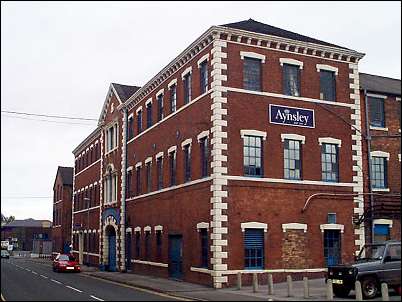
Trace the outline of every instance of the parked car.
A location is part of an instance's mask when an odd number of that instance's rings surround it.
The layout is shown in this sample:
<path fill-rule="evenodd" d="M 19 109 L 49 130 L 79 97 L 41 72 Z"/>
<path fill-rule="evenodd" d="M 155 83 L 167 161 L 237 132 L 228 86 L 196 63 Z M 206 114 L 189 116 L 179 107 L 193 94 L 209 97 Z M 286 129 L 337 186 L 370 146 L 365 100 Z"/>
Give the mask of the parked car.
<path fill-rule="evenodd" d="M 53 270 L 54 271 L 60 272 L 65 271 L 65 272 L 69 271 L 74 272 L 79 272 L 81 271 L 80 266 L 78 262 L 75 257 L 71 254 L 58 254 L 54 259 L 52 264 Z"/>
<path fill-rule="evenodd" d="M 354 288 L 356 279 L 361 282 L 363 296 L 367 299 L 374 298 L 381 290 L 381 283 L 387 283 L 389 287 L 393 287 L 401 295 L 401 241 L 384 241 L 386 242 L 375 244 L 368 244 L 363 247 L 356 259 L 356 263 L 349 265 L 338 265 L 328 267 L 327 279 L 332 279 L 334 294 L 338 297 L 347 297 L 350 291 Z"/>
<path fill-rule="evenodd" d="M 9 259 L 10 254 L 9 253 L 7 250 L 1 250 L 1 258 L 4 258 Z"/>

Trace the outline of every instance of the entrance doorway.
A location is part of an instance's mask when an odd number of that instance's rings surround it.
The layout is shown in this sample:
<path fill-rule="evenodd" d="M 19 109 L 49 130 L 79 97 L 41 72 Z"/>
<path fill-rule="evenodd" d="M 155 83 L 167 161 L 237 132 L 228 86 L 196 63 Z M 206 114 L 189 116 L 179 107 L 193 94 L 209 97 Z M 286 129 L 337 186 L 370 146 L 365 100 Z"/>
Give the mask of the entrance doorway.
<path fill-rule="evenodd" d="M 326 265 L 326 266 L 330 266 L 339 264 L 341 261 L 341 238 L 340 231 L 338 230 L 325 230 L 324 233 L 324 254 Z"/>
<path fill-rule="evenodd" d="M 113 226 L 109 226 L 105 229 L 108 243 L 108 270 L 111 271 L 116 271 L 116 234 L 115 230 Z"/>
<path fill-rule="evenodd" d="M 182 235 L 169 235 L 169 277 L 176 279 L 182 279 L 182 254 L 183 250 L 182 245 Z"/>

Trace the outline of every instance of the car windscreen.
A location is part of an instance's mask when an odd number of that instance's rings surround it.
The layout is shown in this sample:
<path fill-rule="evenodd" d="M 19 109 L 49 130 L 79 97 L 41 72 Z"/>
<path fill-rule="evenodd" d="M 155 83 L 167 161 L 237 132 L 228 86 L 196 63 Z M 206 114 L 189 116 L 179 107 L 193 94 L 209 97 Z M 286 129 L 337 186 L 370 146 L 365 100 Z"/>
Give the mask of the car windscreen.
<path fill-rule="evenodd" d="M 385 245 L 367 245 L 360 251 L 359 258 L 361 260 L 380 260 L 383 258 L 385 247 Z"/>
<path fill-rule="evenodd" d="M 60 255 L 58 260 L 61 261 L 75 261 L 75 258 L 73 256 L 69 255 Z"/>

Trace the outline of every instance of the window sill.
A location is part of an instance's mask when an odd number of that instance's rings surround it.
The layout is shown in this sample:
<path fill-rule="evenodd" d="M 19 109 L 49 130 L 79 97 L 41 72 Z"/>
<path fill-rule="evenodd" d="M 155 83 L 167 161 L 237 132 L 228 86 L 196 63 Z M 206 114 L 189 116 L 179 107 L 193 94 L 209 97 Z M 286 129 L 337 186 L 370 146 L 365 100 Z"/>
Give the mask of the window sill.
<path fill-rule="evenodd" d="M 372 188 L 372 192 L 390 192 L 390 189 L 388 188 Z"/>
<path fill-rule="evenodd" d="M 370 130 L 383 131 L 387 131 L 389 130 L 388 127 L 384 127 L 370 126 Z"/>
<path fill-rule="evenodd" d="M 113 201 L 111 202 L 104 202 L 104 206 L 108 206 L 112 205 L 117 204 L 117 201 Z"/>
<path fill-rule="evenodd" d="M 115 147 L 112 149 L 106 152 L 105 155 L 106 156 L 111 153 L 112 153 L 119 148 L 118 147 L 117 145 L 116 147 Z"/>

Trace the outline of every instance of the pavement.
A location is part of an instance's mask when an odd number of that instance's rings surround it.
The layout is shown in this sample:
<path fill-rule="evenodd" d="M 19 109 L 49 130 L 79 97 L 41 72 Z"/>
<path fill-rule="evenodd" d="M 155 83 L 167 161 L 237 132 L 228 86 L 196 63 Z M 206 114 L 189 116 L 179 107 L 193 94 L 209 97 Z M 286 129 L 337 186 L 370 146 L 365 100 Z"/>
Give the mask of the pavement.
<path fill-rule="evenodd" d="M 309 291 L 310 297 L 304 300 L 303 281 L 293 281 L 293 285 L 294 293 L 292 297 L 287 296 L 287 283 L 274 283 L 274 295 L 268 295 L 268 290 L 267 285 L 260 285 L 257 293 L 254 293 L 251 286 L 243 286 L 240 291 L 235 288 L 215 289 L 210 287 L 197 284 L 150 276 L 141 275 L 132 273 L 106 272 L 100 271 L 95 267 L 89 267 L 82 265 L 81 269 L 84 274 L 100 280 L 107 280 L 114 283 L 129 286 L 133 288 L 147 290 L 151 292 L 162 294 L 169 297 L 188 300 L 205 301 L 288 301 L 298 301 L 302 300 L 311 301 L 321 301 L 326 299 L 326 285 L 324 279 L 313 279 L 309 280 Z M 352 301 L 356 299 L 353 290 L 348 298 L 334 298 L 334 301 Z M 402 297 L 398 296 L 391 288 L 390 293 L 390 301 L 400 301 Z M 50 265 L 49 259 L 31 259 L 31 261 L 37 262 L 43 265 Z M 381 301 L 381 297 L 377 297 L 374 301 Z"/>

